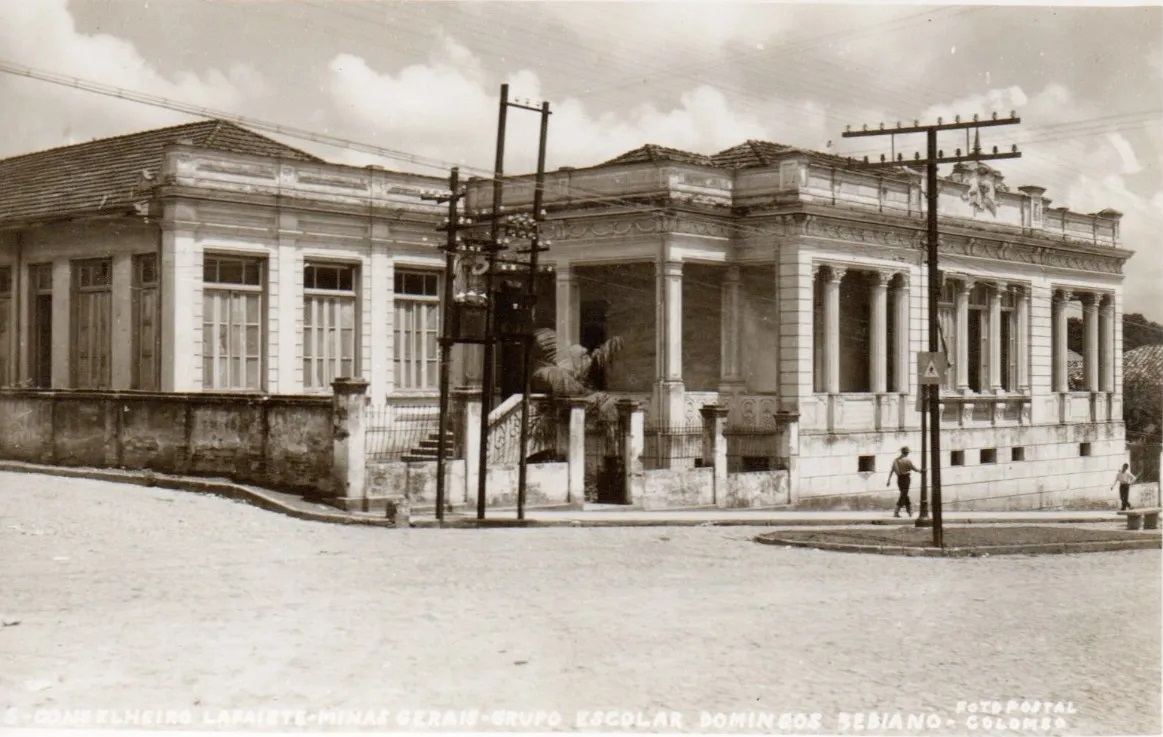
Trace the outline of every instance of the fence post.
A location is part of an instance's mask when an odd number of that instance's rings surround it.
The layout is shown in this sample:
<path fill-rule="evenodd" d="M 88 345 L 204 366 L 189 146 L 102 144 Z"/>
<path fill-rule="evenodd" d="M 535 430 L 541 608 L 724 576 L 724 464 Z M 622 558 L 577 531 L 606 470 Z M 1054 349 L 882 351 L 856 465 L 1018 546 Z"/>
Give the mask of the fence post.
<path fill-rule="evenodd" d="M 367 382 L 359 379 L 340 378 L 333 381 L 332 412 L 333 452 L 332 475 L 335 496 L 334 505 L 346 510 L 361 508 L 366 495 L 366 449 L 365 410 Z"/>
<path fill-rule="evenodd" d="M 644 414 L 638 401 L 631 399 L 619 399 L 616 403 L 619 419 L 619 440 L 622 444 L 621 451 L 623 471 L 623 503 L 632 504 L 637 500 L 641 500 L 645 491 L 645 481 L 642 458 L 644 446 Z"/>
<path fill-rule="evenodd" d="M 478 473 L 481 448 L 480 428 L 481 402 L 480 389 L 472 387 L 458 387 L 454 392 L 462 409 L 459 413 L 459 426 L 460 436 L 457 440 L 461 445 L 465 467 L 464 476 L 465 487 L 463 491 L 461 504 L 469 504 L 478 487 Z"/>
<path fill-rule="evenodd" d="M 775 416 L 777 426 L 780 430 L 779 435 L 779 445 L 780 453 L 786 463 L 788 472 L 788 504 L 792 505 L 797 501 L 799 475 L 798 471 L 799 441 L 798 413 L 777 412 Z"/>
<path fill-rule="evenodd" d="M 585 410 L 588 402 L 583 399 L 571 399 L 567 401 L 568 413 L 568 494 L 567 501 L 579 508 L 584 507 L 585 497 Z"/>
<path fill-rule="evenodd" d="M 702 459 L 704 464 L 710 464 L 713 468 L 712 502 L 717 506 L 724 506 L 726 502 L 727 464 L 727 447 L 724 431 L 728 408 L 718 404 L 706 404 L 700 410 L 703 421 L 703 444 Z"/>

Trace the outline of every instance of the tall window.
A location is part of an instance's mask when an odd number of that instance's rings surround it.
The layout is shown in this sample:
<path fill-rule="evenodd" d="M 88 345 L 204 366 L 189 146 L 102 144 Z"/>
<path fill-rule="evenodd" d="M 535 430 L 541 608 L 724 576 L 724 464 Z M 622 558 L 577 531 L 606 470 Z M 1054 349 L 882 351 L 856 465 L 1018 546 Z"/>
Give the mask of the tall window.
<path fill-rule="evenodd" d="M 82 389 L 98 389 L 109 388 L 111 380 L 112 263 L 110 259 L 92 259 L 73 262 L 73 315 L 72 329 L 73 339 L 72 352 L 73 386 Z"/>
<path fill-rule="evenodd" d="M 158 295 L 158 268 L 157 255 L 152 253 L 133 256 L 132 309 L 133 343 L 132 370 L 132 388 L 142 390 L 157 390 L 159 386 L 158 377 L 157 349 Z"/>
<path fill-rule="evenodd" d="M 1016 317 L 1016 301 L 1015 292 L 1009 288 L 1001 292 L 1000 337 L 999 343 L 1001 354 L 1000 359 L 1001 363 L 1000 368 L 1001 388 L 1007 392 L 1015 391 L 1017 384 L 1017 354 L 1018 356 Z"/>
<path fill-rule="evenodd" d="M 208 389 L 245 390 L 258 390 L 262 388 L 262 375 L 264 261 L 253 258 L 206 256 L 204 260 L 203 341 L 203 386 Z"/>
<path fill-rule="evenodd" d="M 946 378 L 942 390 L 952 392 L 956 390 L 957 382 L 956 378 L 957 372 L 954 366 L 957 354 L 957 344 L 955 303 L 956 297 L 956 283 L 949 279 L 945 279 L 942 289 L 938 309 L 938 317 L 940 336 L 943 340 L 938 347 L 946 352 L 947 364 Z"/>
<path fill-rule="evenodd" d="M 12 306 L 12 269 L 8 266 L 0 266 L 0 387 L 9 383 L 16 378 L 11 375 L 12 359 L 12 350 L 11 339 L 13 332 L 10 325 L 13 313 Z"/>
<path fill-rule="evenodd" d="M 989 354 L 989 301 L 992 288 L 984 284 L 976 284 L 970 292 L 969 299 L 968 330 L 967 341 L 968 357 L 967 372 L 968 386 L 971 391 L 979 393 L 989 389 L 989 362 L 992 358 Z"/>
<path fill-rule="evenodd" d="M 440 276 L 434 272 L 406 271 L 396 270 L 395 275 L 395 295 L 394 362 L 396 387 L 402 389 L 425 390 L 437 389 L 440 297 Z"/>
<path fill-rule="evenodd" d="M 30 300 L 30 377 L 34 386 L 47 389 L 52 383 L 52 331 L 53 301 L 52 296 L 53 268 L 51 263 L 29 265 Z"/>
<path fill-rule="evenodd" d="M 304 267 L 303 365 L 304 387 L 308 389 L 327 389 L 336 377 L 355 377 L 358 371 L 357 350 L 357 320 L 356 267 L 348 265 L 321 264 L 309 263 Z"/>

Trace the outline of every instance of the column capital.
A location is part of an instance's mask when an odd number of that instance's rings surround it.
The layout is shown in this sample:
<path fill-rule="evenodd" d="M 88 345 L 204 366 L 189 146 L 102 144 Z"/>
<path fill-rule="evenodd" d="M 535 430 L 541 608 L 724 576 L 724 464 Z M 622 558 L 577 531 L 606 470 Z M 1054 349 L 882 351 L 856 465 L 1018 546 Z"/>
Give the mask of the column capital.
<path fill-rule="evenodd" d="M 885 288 L 893 275 L 891 272 L 877 270 L 873 270 L 868 272 L 872 281 L 872 285 L 877 288 Z"/>
<path fill-rule="evenodd" d="M 975 280 L 966 276 L 958 275 L 951 278 L 953 279 L 955 292 L 958 296 L 966 294 L 972 289 L 975 284 Z"/>
<path fill-rule="evenodd" d="M 729 411 L 728 407 L 718 404 L 705 404 L 699 409 L 701 416 L 705 419 L 726 418 Z"/>
<path fill-rule="evenodd" d="M 1083 306 L 1088 308 L 1096 306 L 1098 302 L 1096 293 L 1086 292 L 1078 295 L 1079 300 Z"/>
<path fill-rule="evenodd" d="M 1100 310 L 1107 311 L 1113 310 L 1114 306 L 1114 294 L 1107 292 L 1099 294 L 1099 304 Z"/>
<path fill-rule="evenodd" d="M 736 284 L 740 282 L 741 278 L 741 269 L 739 265 L 735 264 L 731 264 L 726 267 L 723 278 L 724 283 Z"/>
<path fill-rule="evenodd" d="M 892 276 L 896 283 L 893 288 L 900 289 L 909 289 L 910 277 L 908 272 L 895 272 Z"/>
<path fill-rule="evenodd" d="M 656 261 L 656 273 L 668 277 L 681 277 L 683 272 L 683 262 L 674 260 Z"/>
<path fill-rule="evenodd" d="M 824 280 L 829 283 L 834 282 L 838 282 L 842 280 L 847 271 L 847 267 L 839 266 L 829 264 L 825 266 L 826 270 Z"/>
<path fill-rule="evenodd" d="M 1073 299 L 1073 295 L 1070 290 L 1062 289 L 1058 289 L 1053 292 L 1052 300 L 1056 302 L 1068 302 Z"/>

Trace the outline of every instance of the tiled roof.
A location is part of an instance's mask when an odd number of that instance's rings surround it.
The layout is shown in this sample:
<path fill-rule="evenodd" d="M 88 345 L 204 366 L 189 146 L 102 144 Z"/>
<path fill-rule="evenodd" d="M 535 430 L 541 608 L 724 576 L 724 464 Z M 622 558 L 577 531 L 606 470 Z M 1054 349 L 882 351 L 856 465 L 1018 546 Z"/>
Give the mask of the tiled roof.
<path fill-rule="evenodd" d="M 1123 373 L 1124 383 L 1139 381 L 1152 381 L 1157 383 L 1163 380 L 1163 345 L 1146 345 L 1123 353 Z"/>
<path fill-rule="evenodd" d="M 602 166 L 635 163 L 668 161 L 672 162 L 708 166 L 714 165 L 711 157 L 678 149 L 660 146 L 653 144 L 647 144 L 636 149 L 629 151 L 599 165 Z"/>
<path fill-rule="evenodd" d="M 677 149 L 650 144 L 645 145 L 598 165 L 602 166 L 635 163 L 668 161 L 730 169 L 738 169 L 774 166 L 781 156 L 790 152 L 799 152 L 827 160 L 838 166 L 850 166 L 848 159 L 836 155 L 796 148 L 791 146 L 762 140 L 748 140 L 742 143 L 709 156 Z"/>
<path fill-rule="evenodd" d="M 716 153 L 711 157 L 716 166 L 735 169 L 772 166 L 778 159 L 779 155 L 796 150 L 792 147 L 767 141 L 749 140 L 743 143 Z"/>
<path fill-rule="evenodd" d="M 322 162 L 319 158 L 226 121 L 209 120 L 114 137 L 22 155 L 0 160 L 0 221 L 31 219 L 128 206 L 145 170 L 157 175 L 162 163 L 164 147 L 178 142 L 235 153 L 278 157 L 311 162 Z"/>

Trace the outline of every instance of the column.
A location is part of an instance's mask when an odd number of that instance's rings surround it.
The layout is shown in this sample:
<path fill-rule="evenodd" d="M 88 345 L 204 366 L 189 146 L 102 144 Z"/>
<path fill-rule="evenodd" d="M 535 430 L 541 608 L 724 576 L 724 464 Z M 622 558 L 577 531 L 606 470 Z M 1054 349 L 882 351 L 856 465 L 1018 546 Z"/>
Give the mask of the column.
<path fill-rule="evenodd" d="M 1001 375 L 1001 300 L 1003 292 L 1008 288 L 1004 281 L 993 284 L 989 299 L 989 353 L 988 357 L 989 375 L 989 386 L 992 394 L 1002 394 Z"/>
<path fill-rule="evenodd" d="M 1112 296 L 1108 294 L 1103 296 L 1099 308 L 1099 338 L 1100 350 L 1099 373 L 1099 386 L 1101 391 L 1108 392 L 1114 392 L 1114 308 Z"/>
<path fill-rule="evenodd" d="M 1098 302 L 1095 294 L 1084 294 L 1080 297 L 1083 307 L 1083 329 L 1084 341 L 1083 345 L 1084 361 L 1084 387 L 1087 391 L 1094 392 L 1099 390 L 1098 378 L 1099 374 Z"/>
<path fill-rule="evenodd" d="M 724 432 L 728 409 L 725 405 L 707 404 L 700 409 L 703 423 L 703 444 L 702 459 L 704 465 L 710 465 L 713 469 L 712 503 L 723 507 L 726 502 L 727 464 L 727 448 Z"/>
<path fill-rule="evenodd" d="M 896 330 L 895 339 L 896 343 L 895 348 L 896 363 L 895 382 L 893 390 L 902 394 L 909 392 L 909 376 L 911 368 L 910 354 L 909 285 L 908 274 L 901 273 L 896 276 L 897 284 L 893 290 Z"/>
<path fill-rule="evenodd" d="M 839 341 L 840 325 L 839 321 L 840 305 L 839 300 L 840 284 L 846 271 L 844 268 L 830 266 L 820 272 L 825 284 L 824 313 L 824 344 L 825 388 L 827 393 L 836 394 L 840 392 L 839 371 Z"/>
<path fill-rule="evenodd" d="M 957 391 L 962 394 L 968 393 L 968 312 L 969 294 L 974 284 L 972 280 L 965 279 L 955 282 L 956 353 L 956 383 Z"/>
<path fill-rule="evenodd" d="M 274 393 L 298 393 L 304 390 L 301 345 L 302 341 L 303 287 L 303 265 L 300 251 L 293 234 L 298 230 L 298 216 L 293 212 L 279 210 L 277 227 L 279 234 L 269 271 L 268 292 L 269 311 L 268 322 L 275 380 L 268 388 Z M 361 286 L 360 293 L 365 300 L 383 294 L 374 288 L 368 290 Z M 366 309 L 362 304 L 356 315 L 361 319 L 367 315 L 384 313 L 374 308 Z M 365 377 L 370 376 L 361 366 L 356 365 L 356 376 Z M 359 360 L 371 360 L 366 351 L 356 350 Z M 369 386 L 372 396 L 378 396 L 377 382 L 372 381 Z M 368 332 L 361 327 L 357 334 L 362 342 Z M 368 275 L 365 268 L 359 271 L 360 277 Z"/>
<path fill-rule="evenodd" d="M 1054 392 L 1067 392 L 1069 387 L 1068 374 L 1067 348 L 1068 340 L 1066 309 L 1072 296 L 1068 291 L 1060 290 L 1053 296 L 1052 309 L 1053 335 L 1052 339 L 1053 353 L 1053 364 Z"/>
<path fill-rule="evenodd" d="M 69 259 L 57 259 L 52 262 L 52 306 L 51 369 L 51 387 L 55 389 L 71 388 L 73 385 L 71 367 L 72 353 L 71 321 L 72 311 L 72 267 Z"/>
<path fill-rule="evenodd" d="M 872 279 L 870 314 L 870 383 L 872 392 L 883 395 L 887 390 L 887 324 L 886 301 L 888 273 L 877 271 L 871 273 Z"/>
<path fill-rule="evenodd" d="M 1015 342 L 1017 352 L 1016 361 L 1016 384 L 1019 393 L 1025 394 L 1029 392 L 1029 314 L 1031 290 L 1029 286 L 1020 287 L 1016 296 L 1015 317 L 1017 335 Z"/>
<path fill-rule="evenodd" d="M 727 266 L 723 280 L 721 322 L 721 391 L 740 391 L 742 382 L 740 352 L 742 319 L 741 284 L 740 266 Z"/>
<path fill-rule="evenodd" d="M 580 291 L 578 287 L 576 274 L 571 264 L 567 262 L 556 265 L 555 278 L 555 317 L 556 347 L 559 360 L 565 357 L 571 347 L 580 343 Z"/>
<path fill-rule="evenodd" d="M 112 349 L 110 358 L 111 378 L 110 389 L 121 390 L 131 389 L 134 371 L 134 340 L 133 333 L 136 327 L 133 323 L 133 255 L 128 253 L 113 255 L 112 268 L 111 297 L 111 329 Z"/>
<path fill-rule="evenodd" d="M 584 489 L 585 467 L 585 415 L 587 404 L 586 399 L 567 399 L 568 415 L 568 466 L 567 501 L 580 509 L 584 504 L 585 498 Z"/>
<path fill-rule="evenodd" d="M 333 457 L 332 474 L 334 497 L 334 505 L 346 510 L 361 509 L 365 495 L 366 452 L 365 415 L 364 411 L 367 382 L 359 379 L 337 379 L 332 383 L 333 431 Z"/>
<path fill-rule="evenodd" d="M 619 419 L 619 441 L 622 445 L 621 450 L 623 464 L 623 503 L 630 504 L 644 495 L 645 481 L 642 459 L 644 447 L 644 414 L 637 401 L 628 399 L 619 399 L 616 403 Z"/>
<path fill-rule="evenodd" d="M 658 392 L 658 404 L 663 421 L 670 426 L 681 425 L 684 421 L 682 359 L 682 262 L 669 260 L 656 263 L 657 330 L 656 373 Z"/>
<path fill-rule="evenodd" d="M 202 287 L 202 250 L 195 238 L 193 230 L 178 228 L 174 220 L 189 222 L 196 218 L 193 206 L 183 205 L 167 206 L 166 220 L 162 222 L 162 256 L 160 265 L 160 285 L 161 317 L 159 328 L 161 337 L 160 374 L 160 390 L 166 392 L 190 392 L 202 389 L 202 324 L 203 310 Z"/>

